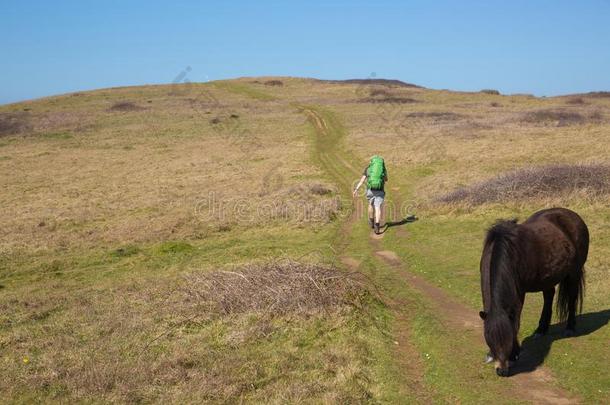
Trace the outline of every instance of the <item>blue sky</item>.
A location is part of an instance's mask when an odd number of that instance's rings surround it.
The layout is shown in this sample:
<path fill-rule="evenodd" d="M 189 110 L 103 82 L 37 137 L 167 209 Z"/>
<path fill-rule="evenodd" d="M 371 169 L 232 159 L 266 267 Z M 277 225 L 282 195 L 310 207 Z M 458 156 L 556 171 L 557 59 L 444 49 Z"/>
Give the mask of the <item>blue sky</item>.
<path fill-rule="evenodd" d="M 172 82 L 188 65 L 191 69 L 186 78 L 194 82 L 244 76 L 281 75 L 339 79 L 368 77 L 373 71 L 379 77 L 399 79 L 428 87 L 461 90 L 498 89 L 507 94 L 520 92 L 549 95 L 610 89 L 610 0 L 560 1 L 309 1 L 305 2 L 173 1 L 0 1 L 0 39 L 2 54 L 0 65 L 0 103 L 74 91 L 114 86 Z"/>

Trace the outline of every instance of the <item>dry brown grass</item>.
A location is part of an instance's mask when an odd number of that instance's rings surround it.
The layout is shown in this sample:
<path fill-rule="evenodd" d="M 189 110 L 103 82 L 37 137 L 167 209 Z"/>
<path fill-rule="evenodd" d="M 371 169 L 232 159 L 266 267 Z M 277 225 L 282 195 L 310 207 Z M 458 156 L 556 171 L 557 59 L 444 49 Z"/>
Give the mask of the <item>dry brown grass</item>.
<path fill-rule="evenodd" d="M 538 199 L 556 197 L 560 194 L 568 195 L 575 193 L 581 193 L 593 198 L 610 194 L 610 166 L 596 165 L 552 165 L 550 166 L 536 167 L 523 169 L 501 175 L 469 187 L 462 188 L 438 198 L 437 201 L 445 203 L 459 203 L 464 202 L 474 205 L 501 202 L 505 203 L 534 198 Z"/>
<path fill-rule="evenodd" d="M 28 402 L 43 398 L 67 402 L 92 401 L 133 402 L 178 402 L 227 401 L 312 400 L 339 395 L 350 402 L 357 401 L 366 389 L 356 379 L 363 375 L 361 338 L 351 331 L 349 324 L 369 293 L 357 277 L 330 266 L 282 261 L 261 264 L 227 268 L 209 273 L 191 272 L 178 281 L 139 279 L 108 286 L 59 288 L 61 282 L 49 283 L 47 292 L 35 294 L 36 287 L 30 286 L 25 297 L 13 291 L 6 292 L 0 304 L 1 347 L 8 348 L 0 374 L 0 399 L 19 398 Z M 363 333 L 368 326 L 359 322 L 356 332 Z M 313 369 L 329 373 L 323 378 Z"/>
<path fill-rule="evenodd" d="M 103 247 L 108 248 L 130 243 L 153 243 L 170 239 L 201 239 L 227 228 L 241 229 L 287 222 L 303 225 L 325 223 L 334 217 L 337 206 L 331 195 L 313 195 L 315 199 L 301 203 L 302 197 L 287 192 L 305 177 L 319 182 L 320 170 L 309 163 L 309 156 L 303 152 L 308 146 L 307 124 L 296 110 L 289 106 L 268 106 L 255 100 L 211 86 L 192 85 L 187 92 L 170 97 L 162 86 L 96 91 L 77 97 L 38 100 L 27 104 L 32 108 L 31 131 L 13 135 L 2 151 L 13 158 L 0 160 L 0 182 L 3 186 L 0 203 L 4 209 L 0 215 L 0 245 L 4 251 Z M 137 113 L 107 113 L 109 105 L 123 106 L 125 100 L 153 100 Z M 4 117 L 14 117 L 12 112 L 0 110 Z M 214 116 L 219 118 L 218 124 L 210 123 Z M 265 179 L 271 174 L 271 188 Z M 37 133 L 45 136 L 20 137 Z M 86 130 L 77 131 L 82 122 Z M 245 203 L 247 212 L 238 209 Z M 28 173 L 27 178 L 14 173 Z"/>

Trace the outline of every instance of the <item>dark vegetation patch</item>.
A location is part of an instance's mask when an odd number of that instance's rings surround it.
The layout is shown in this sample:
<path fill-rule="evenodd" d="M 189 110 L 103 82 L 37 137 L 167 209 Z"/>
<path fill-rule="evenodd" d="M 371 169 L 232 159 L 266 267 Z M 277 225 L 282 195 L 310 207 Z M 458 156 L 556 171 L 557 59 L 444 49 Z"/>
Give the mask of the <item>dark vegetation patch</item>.
<path fill-rule="evenodd" d="M 490 105 L 492 107 L 501 107 L 501 104 L 497 102 L 491 102 Z"/>
<path fill-rule="evenodd" d="M 566 100 L 566 104 L 575 105 L 582 105 L 586 104 L 586 103 L 582 97 L 571 97 Z"/>
<path fill-rule="evenodd" d="M 479 91 L 482 93 L 492 95 L 500 95 L 500 92 L 498 90 L 492 89 L 483 89 Z"/>
<path fill-rule="evenodd" d="M 336 80 L 319 80 L 323 82 L 336 83 L 354 84 L 371 85 L 378 85 L 390 87 L 397 87 L 418 88 L 422 88 L 424 87 L 413 84 L 404 82 L 399 80 L 389 79 L 379 79 L 370 78 L 366 79 L 358 79 Z"/>
<path fill-rule="evenodd" d="M 310 184 L 302 184 L 292 187 L 287 192 L 292 195 L 299 195 L 305 197 L 311 194 L 316 195 L 322 196 L 329 195 L 333 193 L 333 189 L 324 184 L 318 183 L 314 183 Z"/>
<path fill-rule="evenodd" d="M 409 118 L 427 118 L 437 120 L 441 120 L 452 121 L 457 120 L 464 117 L 462 115 L 451 112 L 433 111 L 435 112 L 413 112 L 406 115 Z"/>
<path fill-rule="evenodd" d="M 139 111 L 144 110 L 144 108 L 139 106 L 132 102 L 128 101 L 123 101 L 121 102 L 117 102 L 112 105 L 109 109 L 109 111 L 118 112 L 128 112 Z"/>
<path fill-rule="evenodd" d="M 267 80 L 269 81 L 265 81 L 263 84 L 267 86 L 276 86 L 280 87 L 284 85 L 284 83 L 280 80 Z"/>
<path fill-rule="evenodd" d="M 522 169 L 503 174 L 469 187 L 460 188 L 435 200 L 439 202 L 450 203 L 466 202 L 473 205 L 480 205 L 485 203 L 519 201 L 525 199 L 554 197 L 560 194 L 568 194 L 576 192 L 585 192 L 588 196 L 595 197 L 610 194 L 610 166 L 604 165 L 549 165 Z"/>
<path fill-rule="evenodd" d="M 369 91 L 369 95 L 372 97 L 389 97 L 394 95 L 387 90 L 383 88 L 374 88 Z"/>
<path fill-rule="evenodd" d="M 360 102 L 365 103 L 379 103 L 400 104 L 409 104 L 421 102 L 419 100 L 408 97 L 397 96 L 391 95 L 386 96 L 378 97 L 369 97 L 361 99 Z"/>
<path fill-rule="evenodd" d="M 528 112 L 523 115 L 521 120 L 526 123 L 541 124 L 547 125 L 552 124 L 559 126 L 580 125 L 589 122 L 597 122 L 604 118 L 601 113 L 597 112 L 590 113 L 589 115 L 584 115 L 578 112 L 561 110 L 538 110 Z"/>
<path fill-rule="evenodd" d="M 51 139 L 64 140 L 73 138 L 72 134 L 66 131 L 61 131 L 63 132 L 52 132 L 40 134 L 42 138 Z"/>
<path fill-rule="evenodd" d="M 111 252 L 112 257 L 120 258 L 133 256 L 141 252 L 141 250 L 138 246 L 130 244 L 119 248 Z"/>
<path fill-rule="evenodd" d="M 599 91 L 597 92 L 590 92 L 586 94 L 588 97 L 601 98 L 610 98 L 610 91 Z"/>
<path fill-rule="evenodd" d="M 306 264 L 288 260 L 268 263 L 245 265 L 231 271 L 223 270 L 188 275 L 185 287 L 185 292 L 190 302 L 200 307 L 203 313 L 213 316 L 224 316 L 245 313 L 260 313 L 272 316 L 288 314 L 306 315 L 349 306 L 361 307 L 368 294 L 365 284 L 355 273 L 347 273 L 330 266 L 315 264 Z"/>
<path fill-rule="evenodd" d="M 409 97 L 397 95 L 383 88 L 373 88 L 368 91 L 369 97 L 364 98 L 360 100 L 361 102 L 374 103 L 394 103 L 399 104 L 416 103 L 420 101 Z"/>
<path fill-rule="evenodd" d="M 5 113 L 0 113 L 0 136 L 6 136 L 20 134 L 31 130 L 32 128 L 30 117 L 28 113 L 22 112 L 9 112 Z"/>
<path fill-rule="evenodd" d="M 165 255 L 172 255 L 185 254 L 190 252 L 195 249 L 191 244 L 181 241 L 167 241 L 160 244 L 157 249 L 158 253 Z"/>

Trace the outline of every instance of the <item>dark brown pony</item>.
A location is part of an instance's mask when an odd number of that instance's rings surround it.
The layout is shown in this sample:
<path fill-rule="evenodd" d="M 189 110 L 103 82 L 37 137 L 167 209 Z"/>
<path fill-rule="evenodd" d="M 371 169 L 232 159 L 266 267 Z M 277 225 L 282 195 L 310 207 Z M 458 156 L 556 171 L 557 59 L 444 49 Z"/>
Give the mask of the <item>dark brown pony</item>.
<path fill-rule="evenodd" d="M 482 297 L 484 310 L 479 313 L 484 322 L 484 336 L 492 358 L 496 360 L 496 373 L 501 376 L 508 376 L 510 362 L 517 360 L 520 348 L 517 338 L 520 324 L 520 317 L 526 293 L 543 291 L 544 303 L 536 335 L 544 335 L 548 330 L 552 315 L 552 304 L 555 293 L 555 285 L 559 284 L 557 311 L 560 321 L 567 321 L 565 335 L 574 335 L 576 309 L 581 310 L 584 286 L 584 264 L 588 256 L 589 236 L 587 226 L 577 213 L 563 208 L 553 208 L 537 212 L 520 225 L 515 221 L 499 221 L 488 230 L 485 240 L 480 264 Z"/>

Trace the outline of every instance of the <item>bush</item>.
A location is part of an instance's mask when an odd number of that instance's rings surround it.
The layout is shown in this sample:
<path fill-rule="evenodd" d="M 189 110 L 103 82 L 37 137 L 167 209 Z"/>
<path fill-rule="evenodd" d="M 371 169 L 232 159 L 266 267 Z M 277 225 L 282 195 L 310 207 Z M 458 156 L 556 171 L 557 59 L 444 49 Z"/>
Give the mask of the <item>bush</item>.
<path fill-rule="evenodd" d="M 610 166 L 600 165 L 552 165 L 547 166 L 528 168 L 506 173 L 469 187 L 460 188 L 436 199 L 437 202 L 450 203 L 466 202 L 475 205 L 494 202 L 507 202 L 533 198 L 545 198 L 554 197 L 560 194 L 567 194 L 584 190 L 592 196 L 610 194 Z"/>
<path fill-rule="evenodd" d="M 354 305 L 359 306 L 359 301 L 367 292 L 362 281 L 356 280 L 356 274 L 343 272 L 333 267 L 316 264 L 304 264 L 289 260 L 261 264 L 244 265 L 232 271 L 218 271 L 188 275 L 185 290 L 190 302 L 203 306 L 206 314 L 221 316 L 242 313 L 264 313 L 268 315 L 281 315 L 289 313 L 308 314 L 328 309 Z"/>
<path fill-rule="evenodd" d="M 583 124 L 587 121 L 586 117 L 579 113 L 574 111 L 552 110 L 539 110 L 535 111 L 526 112 L 522 117 L 522 121 L 527 123 L 542 124 L 555 124 L 558 126 L 562 126 Z"/>
<path fill-rule="evenodd" d="M 264 81 L 264 85 L 269 86 L 278 86 L 280 87 L 284 85 L 284 84 L 282 81 L 278 80 L 269 80 L 265 82 Z"/>
<path fill-rule="evenodd" d="M 19 134 L 31 130 L 30 117 L 28 113 L 24 112 L 17 112 L 15 113 L 0 113 L 0 136 L 14 135 Z"/>
<path fill-rule="evenodd" d="M 586 104 L 583 98 L 581 97 L 571 97 L 566 100 L 566 104 L 577 105 L 582 105 Z"/>
<path fill-rule="evenodd" d="M 112 105 L 109 109 L 111 111 L 116 112 L 120 112 L 139 111 L 145 109 L 142 107 L 138 106 L 132 102 L 126 101 L 122 102 L 117 102 Z"/>
<path fill-rule="evenodd" d="M 500 92 L 498 90 L 492 89 L 483 89 L 479 91 L 482 93 L 492 95 L 500 95 Z"/>

